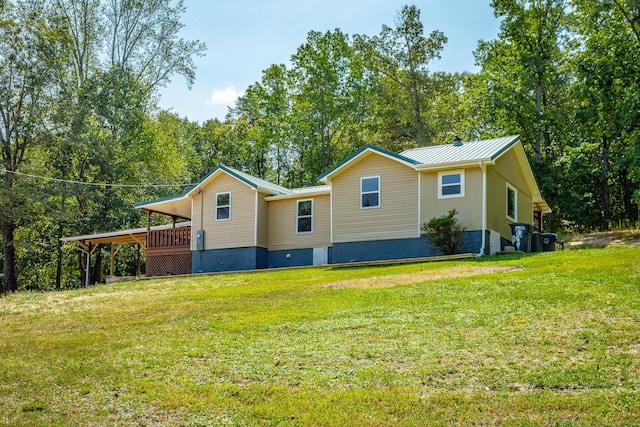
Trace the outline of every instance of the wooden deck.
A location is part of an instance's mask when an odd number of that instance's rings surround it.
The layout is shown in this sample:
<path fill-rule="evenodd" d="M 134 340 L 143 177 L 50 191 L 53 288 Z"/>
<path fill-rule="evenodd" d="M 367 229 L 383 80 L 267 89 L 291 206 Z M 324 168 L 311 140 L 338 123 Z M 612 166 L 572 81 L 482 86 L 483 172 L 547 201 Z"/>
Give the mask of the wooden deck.
<path fill-rule="evenodd" d="M 191 227 L 180 227 L 176 228 L 157 230 L 150 230 L 147 232 L 146 251 L 147 260 L 146 265 L 146 276 L 162 276 L 184 274 L 190 274 L 192 266 L 191 255 Z"/>

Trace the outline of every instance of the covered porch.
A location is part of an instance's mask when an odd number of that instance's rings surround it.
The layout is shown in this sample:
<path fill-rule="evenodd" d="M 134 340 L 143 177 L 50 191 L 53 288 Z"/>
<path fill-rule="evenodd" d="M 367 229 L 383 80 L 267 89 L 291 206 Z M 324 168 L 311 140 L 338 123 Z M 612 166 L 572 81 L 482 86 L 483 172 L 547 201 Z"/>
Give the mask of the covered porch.
<path fill-rule="evenodd" d="M 125 244 L 137 244 L 137 276 L 141 276 L 141 249 L 146 251 L 146 276 L 161 276 L 191 273 L 191 258 L 190 245 L 191 227 L 189 222 L 177 223 L 173 222 L 172 224 L 102 233 L 61 238 L 61 241 L 75 243 L 85 256 L 84 275 L 83 281 L 86 288 L 90 282 L 91 272 L 91 256 L 104 245 L 110 245 L 110 262 L 108 282 L 117 281 L 115 264 L 118 253 Z"/>
<path fill-rule="evenodd" d="M 175 197 L 137 204 L 135 207 L 147 213 L 146 258 L 147 276 L 163 276 L 183 274 L 190 274 L 192 270 L 191 237 L 191 199 L 183 195 Z M 170 227 L 160 228 L 151 226 L 153 214 L 158 214 L 170 217 L 172 222 Z M 186 222 L 176 222 L 179 220 L 186 220 Z"/>

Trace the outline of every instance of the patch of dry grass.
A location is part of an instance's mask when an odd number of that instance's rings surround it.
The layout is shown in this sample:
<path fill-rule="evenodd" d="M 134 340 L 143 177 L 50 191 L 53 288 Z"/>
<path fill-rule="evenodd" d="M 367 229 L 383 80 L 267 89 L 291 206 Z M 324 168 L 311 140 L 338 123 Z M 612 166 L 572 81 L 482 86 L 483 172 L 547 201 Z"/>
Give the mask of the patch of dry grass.
<path fill-rule="evenodd" d="M 597 247 L 601 247 L 621 245 L 628 245 L 635 246 L 640 245 L 640 230 L 619 230 L 621 231 L 600 232 L 596 232 L 585 234 L 580 234 L 573 236 L 569 236 L 567 240 L 567 244 L 569 248 Z"/>
<path fill-rule="evenodd" d="M 410 273 L 399 273 L 391 275 L 367 277 L 367 278 L 348 279 L 331 282 L 322 285 L 323 288 L 346 289 L 363 289 L 382 288 L 419 283 L 438 280 L 494 274 L 524 270 L 524 267 L 518 266 L 489 266 L 467 265 L 454 266 L 443 271 L 435 270 L 429 270 Z"/>

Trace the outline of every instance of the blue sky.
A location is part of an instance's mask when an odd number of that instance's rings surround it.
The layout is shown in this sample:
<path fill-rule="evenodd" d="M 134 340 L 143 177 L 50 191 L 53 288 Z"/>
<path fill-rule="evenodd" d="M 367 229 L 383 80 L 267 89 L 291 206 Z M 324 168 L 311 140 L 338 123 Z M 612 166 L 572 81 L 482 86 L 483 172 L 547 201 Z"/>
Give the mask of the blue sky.
<path fill-rule="evenodd" d="M 495 18 L 489 0 L 417 0 L 413 2 L 384 0 L 185 0 L 186 12 L 183 18 L 184 28 L 181 35 L 186 39 L 199 39 L 207 44 L 207 55 L 196 59 L 196 81 L 190 91 L 182 77 L 176 76 L 170 84 L 161 91 L 160 107 L 174 111 L 182 117 L 201 122 L 216 117 L 223 120 L 228 106 L 232 106 L 238 95 L 242 95 L 247 86 L 260 80 L 263 70 L 274 64 L 282 63 L 288 66 L 291 55 L 305 42 L 307 33 L 312 30 L 323 32 L 339 28 L 348 35 L 363 34 L 372 36 L 380 32 L 382 25 L 393 26 L 395 17 L 405 4 L 415 5 L 420 9 L 426 35 L 434 30 L 441 30 L 449 40 L 442 53 L 442 59 L 432 62 L 429 68 L 433 71 L 476 71 L 473 54 L 479 39 L 489 40 L 498 36 L 499 20 Z"/>

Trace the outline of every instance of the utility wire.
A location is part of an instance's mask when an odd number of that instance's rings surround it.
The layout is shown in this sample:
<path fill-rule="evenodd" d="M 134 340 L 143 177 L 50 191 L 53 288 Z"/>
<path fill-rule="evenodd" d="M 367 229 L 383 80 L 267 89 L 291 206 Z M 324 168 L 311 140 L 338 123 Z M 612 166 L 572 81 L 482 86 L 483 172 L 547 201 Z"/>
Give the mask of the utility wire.
<path fill-rule="evenodd" d="M 97 183 L 80 181 L 41 176 L 2 169 L 0 169 L 0 172 L 23 176 L 33 178 L 71 184 L 75 184 L 100 187 L 117 187 L 134 188 L 157 187 L 183 187 L 192 186 L 196 184 L 139 184 Z"/>

